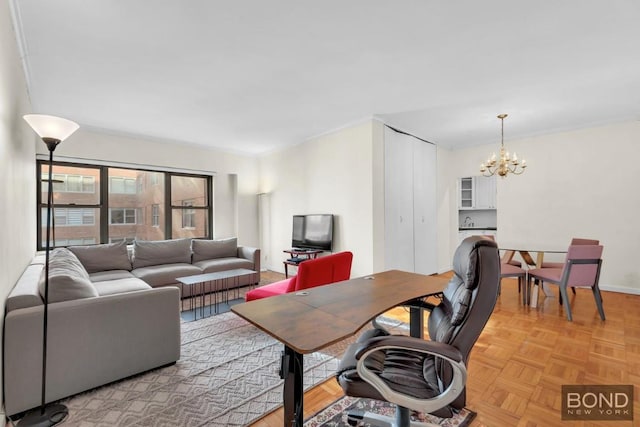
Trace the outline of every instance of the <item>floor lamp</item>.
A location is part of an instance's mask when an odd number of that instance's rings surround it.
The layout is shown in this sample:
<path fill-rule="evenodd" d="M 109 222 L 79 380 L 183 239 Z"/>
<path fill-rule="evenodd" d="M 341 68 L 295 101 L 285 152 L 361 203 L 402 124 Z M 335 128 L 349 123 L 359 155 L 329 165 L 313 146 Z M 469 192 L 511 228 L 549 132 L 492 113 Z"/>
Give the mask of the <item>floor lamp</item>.
<path fill-rule="evenodd" d="M 44 142 L 49 150 L 48 177 L 48 189 L 46 221 L 45 274 L 44 314 L 43 319 L 42 389 L 41 404 L 40 408 L 28 412 L 19 423 L 20 426 L 52 426 L 61 422 L 68 414 L 68 408 L 61 404 L 46 405 L 46 379 L 47 345 L 48 303 L 49 279 L 49 258 L 51 246 L 51 230 L 53 199 L 53 181 L 52 177 L 53 161 L 53 153 L 58 144 L 67 138 L 79 128 L 77 124 L 66 119 L 45 115 L 32 114 L 23 116 L 25 120 Z"/>

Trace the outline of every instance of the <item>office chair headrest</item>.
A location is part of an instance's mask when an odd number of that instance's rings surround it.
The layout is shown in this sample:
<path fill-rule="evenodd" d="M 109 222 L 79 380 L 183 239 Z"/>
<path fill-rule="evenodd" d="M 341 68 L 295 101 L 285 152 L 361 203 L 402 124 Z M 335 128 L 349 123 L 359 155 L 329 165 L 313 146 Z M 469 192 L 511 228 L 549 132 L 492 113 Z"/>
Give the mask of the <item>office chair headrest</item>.
<path fill-rule="evenodd" d="M 472 236 L 463 240 L 454 253 L 453 266 L 454 273 L 461 279 L 466 289 L 472 290 L 477 288 L 479 275 L 476 269 L 479 268 L 478 259 L 478 252 L 481 247 L 497 248 L 496 242 L 484 236 Z"/>

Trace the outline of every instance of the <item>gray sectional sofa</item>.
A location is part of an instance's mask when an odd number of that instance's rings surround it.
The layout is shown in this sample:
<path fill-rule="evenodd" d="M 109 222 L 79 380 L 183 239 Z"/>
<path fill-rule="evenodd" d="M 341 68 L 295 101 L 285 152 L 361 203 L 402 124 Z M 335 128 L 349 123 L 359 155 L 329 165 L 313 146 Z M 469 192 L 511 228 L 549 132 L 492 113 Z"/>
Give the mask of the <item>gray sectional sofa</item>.
<path fill-rule="evenodd" d="M 257 271 L 256 275 L 244 277 L 239 286 L 259 281 L 260 249 L 237 246 L 236 239 L 214 240 L 179 239 L 162 241 L 137 241 L 129 248 L 122 243 L 55 249 L 50 256 L 48 325 L 47 401 L 53 401 L 151 369 L 173 363 L 180 358 L 180 290 L 176 285 L 176 278 L 200 273 L 245 268 Z M 44 256 L 40 254 L 27 267 L 8 297 L 5 306 L 3 358 L 5 414 L 12 415 L 39 406 L 41 395 L 42 345 L 44 274 Z"/>

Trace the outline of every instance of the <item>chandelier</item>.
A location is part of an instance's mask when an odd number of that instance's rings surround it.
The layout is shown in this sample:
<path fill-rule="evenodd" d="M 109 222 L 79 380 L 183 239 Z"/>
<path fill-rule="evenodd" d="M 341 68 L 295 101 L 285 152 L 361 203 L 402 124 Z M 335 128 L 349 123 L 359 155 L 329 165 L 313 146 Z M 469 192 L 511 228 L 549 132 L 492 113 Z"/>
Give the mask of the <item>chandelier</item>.
<path fill-rule="evenodd" d="M 487 177 L 492 176 L 496 174 L 504 178 L 510 173 L 517 175 L 522 174 L 527 166 L 525 160 L 520 161 L 517 157 L 516 153 L 514 151 L 512 158 L 510 155 L 505 149 L 504 144 L 504 119 L 509 115 L 505 114 L 501 114 L 496 117 L 501 120 L 502 126 L 501 144 L 499 158 L 496 158 L 496 154 L 494 153 L 484 162 L 480 165 L 480 172 Z"/>

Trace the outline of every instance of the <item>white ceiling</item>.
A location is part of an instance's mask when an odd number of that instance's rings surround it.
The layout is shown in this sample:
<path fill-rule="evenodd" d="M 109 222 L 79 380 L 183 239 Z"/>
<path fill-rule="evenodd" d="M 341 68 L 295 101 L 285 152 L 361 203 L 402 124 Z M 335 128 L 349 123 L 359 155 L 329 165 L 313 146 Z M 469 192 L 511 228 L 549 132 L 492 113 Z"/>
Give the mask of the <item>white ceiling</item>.
<path fill-rule="evenodd" d="M 507 112 L 504 140 L 640 118 L 640 0 L 573 0 L 551 1 L 475 0 L 97 0 L 11 0 L 21 45 L 34 112 L 58 115 L 77 121 L 81 126 L 210 146 L 247 154 L 265 153 L 373 117 L 445 147 L 456 148 L 499 141 L 500 124 L 495 115 Z"/>

